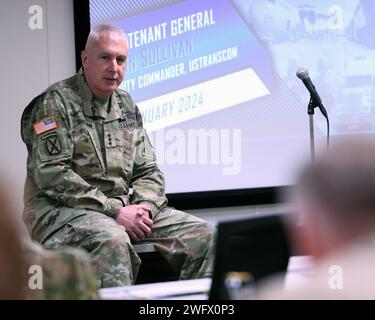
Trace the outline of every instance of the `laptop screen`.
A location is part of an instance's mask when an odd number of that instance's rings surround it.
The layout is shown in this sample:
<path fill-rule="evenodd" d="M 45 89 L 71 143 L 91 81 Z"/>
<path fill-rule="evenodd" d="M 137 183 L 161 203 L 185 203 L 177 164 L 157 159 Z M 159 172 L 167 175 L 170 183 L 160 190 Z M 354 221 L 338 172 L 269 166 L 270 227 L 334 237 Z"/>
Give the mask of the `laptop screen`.
<path fill-rule="evenodd" d="M 229 273 L 238 272 L 249 275 L 256 289 L 258 282 L 266 277 L 276 273 L 286 272 L 290 255 L 290 249 L 287 232 L 284 223 L 285 214 L 276 213 L 274 214 L 258 214 L 249 218 L 232 221 L 222 222 L 218 224 L 216 255 L 215 265 L 209 298 L 212 300 L 230 298 L 225 282 Z"/>

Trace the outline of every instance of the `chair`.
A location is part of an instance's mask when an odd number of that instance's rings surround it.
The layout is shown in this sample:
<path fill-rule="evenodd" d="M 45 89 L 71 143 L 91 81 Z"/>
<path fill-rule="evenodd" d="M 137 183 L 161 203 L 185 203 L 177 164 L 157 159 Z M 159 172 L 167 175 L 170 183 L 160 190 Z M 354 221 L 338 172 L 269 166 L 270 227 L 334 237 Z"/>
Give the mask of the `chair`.
<path fill-rule="evenodd" d="M 162 255 L 156 250 L 153 244 L 135 244 L 134 247 L 142 262 L 136 279 L 135 284 L 142 284 L 160 282 L 178 280 L 179 276 L 172 268 Z"/>

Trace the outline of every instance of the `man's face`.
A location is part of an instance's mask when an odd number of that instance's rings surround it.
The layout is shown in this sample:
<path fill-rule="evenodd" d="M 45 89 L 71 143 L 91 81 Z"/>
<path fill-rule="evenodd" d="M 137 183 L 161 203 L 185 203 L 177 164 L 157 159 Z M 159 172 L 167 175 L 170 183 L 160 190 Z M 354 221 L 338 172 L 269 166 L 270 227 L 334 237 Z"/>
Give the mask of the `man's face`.
<path fill-rule="evenodd" d="M 125 68 L 128 51 L 128 47 L 126 39 L 122 36 L 114 32 L 101 32 L 97 42 L 93 43 L 84 51 L 83 50 L 81 56 L 85 77 L 91 89 L 96 97 L 101 98 L 108 98 L 113 91 L 120 85 L 124 77 Z"/>

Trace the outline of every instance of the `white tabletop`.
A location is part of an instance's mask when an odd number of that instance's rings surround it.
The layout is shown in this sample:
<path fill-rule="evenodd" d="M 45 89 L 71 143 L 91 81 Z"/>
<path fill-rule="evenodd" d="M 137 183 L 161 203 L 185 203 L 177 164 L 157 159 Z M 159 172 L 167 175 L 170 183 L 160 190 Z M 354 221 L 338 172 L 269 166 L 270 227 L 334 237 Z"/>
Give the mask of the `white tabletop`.
<path fill-rule="evenodd" d="M 184 280 L 165 282 L 138 285 L 110 288 L 99 289 L 100 298 L 105 299 L 127 299 L 131 300 L 135 299 L 139 300 L 146 299 L 186 299 L 193 300 L 197 299 L 201 300 L 204 296 L 207 300 L 207 294 L 211 285 L 211 279 L 207 278 L 202 279 Z"/>
<path fill-rule="evenodd" d="M 146 299 L 151 300 L 165 299 L 166 300 L 176 300 L 180 299 L 189 300 L 207 300 L 212 280 L 206 277 L 205 279 L 184 280 L 146 284 L 100 289 L 99 294 L 102 299 L 140 300 Z M 309 256 L 294 256 L 289 259 L 288 269 L 285 280 L 285 284 L 287 288 L 295 288 L 304 282 L 305 278 L 311 274 L 312 260 Z"/>

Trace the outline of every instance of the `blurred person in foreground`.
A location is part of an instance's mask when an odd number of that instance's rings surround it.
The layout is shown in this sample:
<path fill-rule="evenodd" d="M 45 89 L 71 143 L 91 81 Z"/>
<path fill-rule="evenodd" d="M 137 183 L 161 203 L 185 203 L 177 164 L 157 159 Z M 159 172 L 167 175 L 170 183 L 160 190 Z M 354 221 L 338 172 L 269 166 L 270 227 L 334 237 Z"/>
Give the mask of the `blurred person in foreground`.
<path fill-rule="evenodd" d="M 19 229 L 10 212 L 12 211 L 7 198 L 0 190 L 0 300 L 9 299 L 22 299 L 26 298 L 25 284 L 27 280 L 27 262 L 22 250 L 22 241 L 19 235 Z"/>
<path fill-rule="evenodd" d="M 91 264 L 89 256 L 84 250 L 76 248 L 66 247 L 53 250 L 47 250 L 37 243 L 28 239 L 24 241 L 23 250 L 27 263 L 28 271 L 27 292 L 26 299 L 69 300 L 94 300 L 99 298 L 95 272 Z M 42 277 L 39 284 L 35 277 L 37 274 L 36 269 L 32 266 L 40 266 L 42 273 Z"/>
<path fill-rule="evenodd" d="M 291 228 L 290 233 L 293 244 L 298 248 L 299 252 L 303 252 L 313 257 L 315 266 L 307 279 L 299 279 L 303 281 L 297 286 L 286 289 L 283 279 L 268 281 L 259 292 L 258 299 L 375 299 L 375 142 L 363 139 L 342 140 L 329 151 L 303 170 L 299 177 L 293 196 L 296 209 L 294 216 L 295 220 L 290 223 Z M 301 219 L 303 227 L 295 227 L 298 219 Z"/>
<path fill-rule="evenodd" d="M 24 232 L 21 225 L 22 221 L 18 221 L 16 213 L 7 194 L 0 190 L 0 300 L 7 299 L 15 300 L 26 299 L 98 299 L 98 294 L 95 273 L 90 263 L 90 259 L 86 252 L 79 249 L 66 247 L 55 250 L 47 250 L 31 240 L 28 235 Z"/>

